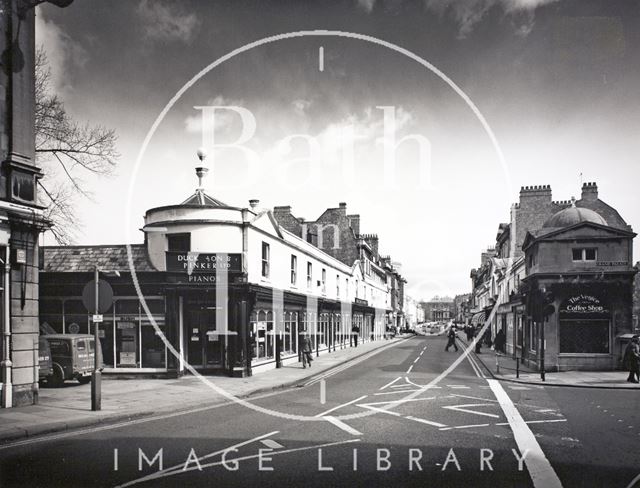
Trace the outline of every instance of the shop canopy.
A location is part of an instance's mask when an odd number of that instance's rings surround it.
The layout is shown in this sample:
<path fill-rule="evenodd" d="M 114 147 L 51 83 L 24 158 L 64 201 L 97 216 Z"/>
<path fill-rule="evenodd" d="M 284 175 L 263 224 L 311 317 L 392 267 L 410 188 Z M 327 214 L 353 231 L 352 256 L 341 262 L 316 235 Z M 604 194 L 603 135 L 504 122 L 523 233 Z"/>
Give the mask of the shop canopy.
<path fill-rule="evenodd" d="M 484 311 L 482 311 L 474 314 L 471 319 L 471 323 L 472 325 L 483 324 L 485 321 L 486 315 Z"/>

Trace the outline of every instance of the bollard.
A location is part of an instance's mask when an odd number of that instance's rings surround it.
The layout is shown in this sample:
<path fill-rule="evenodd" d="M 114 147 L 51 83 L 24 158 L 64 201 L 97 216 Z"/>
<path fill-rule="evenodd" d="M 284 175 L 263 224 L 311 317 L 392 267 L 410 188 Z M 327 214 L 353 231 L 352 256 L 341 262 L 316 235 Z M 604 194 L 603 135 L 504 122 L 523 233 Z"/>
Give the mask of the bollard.
<path fill-rule="evenodd" d="M 495 358 L 496 360 L 496 374 L 500 374 L 499 363 L 499 361 L 497 353 L 496 354 Z"/>
<path fill-rule="evenodd" d="M 520 362 L 517 360 L 520 358 L 516 358 L 516 378 L 519 378 L 519 366 Z"/>

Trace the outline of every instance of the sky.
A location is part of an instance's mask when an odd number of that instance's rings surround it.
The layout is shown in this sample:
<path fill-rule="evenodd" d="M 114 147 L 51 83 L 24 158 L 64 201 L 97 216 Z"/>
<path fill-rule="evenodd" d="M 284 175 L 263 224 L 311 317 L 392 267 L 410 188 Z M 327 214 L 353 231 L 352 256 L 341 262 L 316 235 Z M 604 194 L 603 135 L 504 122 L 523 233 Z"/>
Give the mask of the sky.
<path fill-rule="evenodd" d="M 232 206 L 247 206 L 249 198 L 259 199 L 262 208 L 291 204 L 294 215 L 314 221 L 325 209 L 346 201 L 348 213 L 361 214 L 361 232 L 379 235 L 381 252 L 400 264 L 410 294 L 417 299 L 470 292 L 469 270 L 479 266 L 481 250 L 494 243 L 499 223 L 507 221 L 521 186 L 551 184 L 554 201 L 580 197 L 581 181 L 598 183 L 601 199 L 615 207 L 636 231 L 640 224 L 638 189 L 640 142 L 640 2 L 627 0 L 329 0 L 210 0 L 77 0 L 67 9 L 44 5 L 37 9 L 36 39 L 46 50 L 53 76 L 53 87 L 76 120 L 113 128 L 118 136 L 119 166 L 110 178 L 84 177 L 84 184 L 94 197 L 75 201 L 82 225 L 77 244 L 141 242 L 144 210 L 183 201 L 196 189 L 197 147 L 207 148 L 206 192 Z M 275 39 L 279 34 L 318 30 L 343 32 L 349 35 L 302 35 Z M 156 121 L 157 126 L 143 154 L 142 145 Z M 158 118 L 176 96 L 165 117 Z M 48 235 L 44 244 L 55 244 Z"/>

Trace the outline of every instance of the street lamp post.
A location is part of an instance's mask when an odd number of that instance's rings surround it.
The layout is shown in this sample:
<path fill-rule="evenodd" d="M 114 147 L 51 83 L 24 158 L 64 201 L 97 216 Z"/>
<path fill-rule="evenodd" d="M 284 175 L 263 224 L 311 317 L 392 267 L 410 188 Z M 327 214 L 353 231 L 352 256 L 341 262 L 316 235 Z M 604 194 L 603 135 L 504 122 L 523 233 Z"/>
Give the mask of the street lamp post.
<path fill-rule="evenodd" d="M 94 319 L 94 369 L 92 373 L 91 390 L 91 411 L 97 411 L 101 410 L 101 373 L 98 355 L 99 339 L 98 321 Z M 95 315 L 99 315 L 99 269 L 96 264 L 94 272 L 95 292 L 94 290 L 95 300 Z"/>

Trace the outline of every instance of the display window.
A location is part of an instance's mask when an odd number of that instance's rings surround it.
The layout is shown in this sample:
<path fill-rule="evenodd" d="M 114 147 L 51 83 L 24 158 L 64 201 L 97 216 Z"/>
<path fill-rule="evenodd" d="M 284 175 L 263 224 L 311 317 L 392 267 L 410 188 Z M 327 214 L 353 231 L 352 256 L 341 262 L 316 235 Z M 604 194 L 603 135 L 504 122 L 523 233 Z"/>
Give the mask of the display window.
<path fill-rule="evenodd" d="M 610 354 L 610 320 L 561 320 L 560 325 L 559 336 L 560 354 Z"/>
<path fill-rule="evenodd" d="M 253 359 L 256 362 L 268 361 L 274 359 L 274 327 L 273 312 L 265 310 L 257 310 L 252 313 L 251 320 Z"/>

